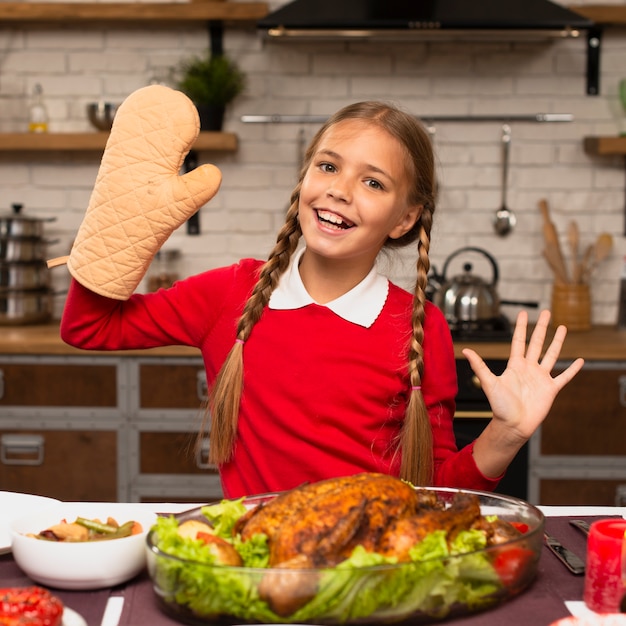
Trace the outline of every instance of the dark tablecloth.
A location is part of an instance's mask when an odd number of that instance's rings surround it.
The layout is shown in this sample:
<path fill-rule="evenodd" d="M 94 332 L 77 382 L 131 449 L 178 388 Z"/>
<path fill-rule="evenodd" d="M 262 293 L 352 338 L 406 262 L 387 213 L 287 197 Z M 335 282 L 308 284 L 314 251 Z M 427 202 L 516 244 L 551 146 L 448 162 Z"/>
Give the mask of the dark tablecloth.
<path fill-rule="evenodd" d="M 0 587 L 10 587 L 36 585 L 47 588 L 62 600 L 65 606 L 75 611 L 83 617 L 89 626 L 99 626 L 109 597 L 112 591 L 110 589 L 87 591 L 76 591 L 58 590 L 35 583 L 20 571 L 11 554 L 0 555 Z"/>
<path fill-rule="evenodd" d="M 563 602 L 582 599 L 584 577 L 572 575 L 552 553 L 544 546 L 540 559 L 537 577 L 531 586 L 520 595 L 493 609 L 465 617 L 444 622 L 466 626 L 547 626 L 552 622 L 569 614 Z M 86 592 L 53 590 L 68 606 L 83 616 L 89 626 L 99 626 L 107 600 L 112 593 L 124 595 L 124 607 L 119 626 L 171 626 L 178 623 L 163 613 L 156 601 L 150 581 L 145 573 L 120 588 Z M 586 539 L 580 531 L 572 527 L 564 517 L 547 517 L 545 529 L 585 560 L 586 554 Z M 0 586 L 10 586 L 31 584 L 28 578 L 22 574 L 10 555 L 0 556 Z M 600 518 L 586 517 L 589 522 Z"/>

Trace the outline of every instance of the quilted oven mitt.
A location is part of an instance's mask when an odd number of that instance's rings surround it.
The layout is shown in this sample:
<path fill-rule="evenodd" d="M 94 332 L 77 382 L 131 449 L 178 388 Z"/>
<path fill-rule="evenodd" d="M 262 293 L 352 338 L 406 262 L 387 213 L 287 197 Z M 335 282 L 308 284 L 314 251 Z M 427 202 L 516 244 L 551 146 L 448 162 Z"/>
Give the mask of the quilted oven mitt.
<path fill-rule="evenodd" d="M 217 193 L 221 182 L 220 170 L 212 165 L 203 165 L 181 176 L 179 172 L 185 157 L 198 136 L 199 122 L 196 106 L 182 93 L 161 85 L 151 85 L 132 92 L 117 111 L 87 210 L 69 255 L 48 262 L 49 268 L 67 262 L 70 274 L 85 287 L 101 295 L 118 300 L 128 299 L 144 276 L 154 256 L 171 233 Z"/>

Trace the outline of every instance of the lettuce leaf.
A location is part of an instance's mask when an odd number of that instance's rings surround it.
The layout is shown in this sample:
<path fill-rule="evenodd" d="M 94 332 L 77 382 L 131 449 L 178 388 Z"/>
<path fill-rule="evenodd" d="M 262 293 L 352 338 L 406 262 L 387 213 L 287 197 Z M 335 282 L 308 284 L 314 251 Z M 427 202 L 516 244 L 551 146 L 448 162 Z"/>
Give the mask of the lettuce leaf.
<path fill-rule="evenodd" d="M 239 518 L 246 513 L 246 509 L 243 503 L 244 497 L 236 500 L 223 500 L 219 503 L 201 507 L 202 514 L 206 517 L 214 528 L 216 534 L 222 538 L 227 539 L 232 538 L 232 531 Z"/>

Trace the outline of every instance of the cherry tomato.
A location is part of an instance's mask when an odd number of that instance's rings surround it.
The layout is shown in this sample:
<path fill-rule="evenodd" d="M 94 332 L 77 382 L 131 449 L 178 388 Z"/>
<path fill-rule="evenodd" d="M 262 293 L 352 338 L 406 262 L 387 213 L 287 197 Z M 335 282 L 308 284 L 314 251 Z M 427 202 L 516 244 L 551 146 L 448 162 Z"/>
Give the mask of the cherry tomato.
<path fill-rule="evenodd" d="M 522 578 L 529 562 L 534 556 L 534 552 L 526 548 L 518 547 L 508 547 L 499 551 L 493 562 L 495 570 L 505 586 L 513 586 L 516 582 Z"/>
<path fill-rule="evenodd" d="M 513 521 L 509 522 L 512 526 L 522 533 L 526 533 L 529 529 L 529 528 L 528 524 L 522 522 L 518 522 Z"/>
<path fill-rule="evenodd" d="M 21 626 L 37 624 L 43 626 L 60 626 L 63 613 L 63 606 L 62 601 L 46 590 L 36 586 L 24 587 L 0 588 L 0 626 Z"/>

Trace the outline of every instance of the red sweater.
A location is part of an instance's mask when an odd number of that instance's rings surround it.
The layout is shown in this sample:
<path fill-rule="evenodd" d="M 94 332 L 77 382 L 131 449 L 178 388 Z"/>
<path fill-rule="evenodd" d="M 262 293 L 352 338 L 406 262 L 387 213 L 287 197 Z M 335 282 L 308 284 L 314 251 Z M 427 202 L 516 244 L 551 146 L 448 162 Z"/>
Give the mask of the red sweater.
<path fill-rule="evenodd" d="M 314 304 L 293 310 L 274 310 L 267 307 L 244 347 L 244 385 L 234 459 L 219 468 L 225 497 L 284 490 L 305 482 L 366 471 L 399 474 L 399 458 L 392 453 L 403 419 L 410 386 L 407 370 L 407 348 L 411 330 L 412 295 L 390 283 L 387 300 L 379 317 L 369 329 L 342 319 L 326 307 Z M 135 294 L 126 302 L 103 298 L 72 281 L 61 325 L 61 337 L 69 344 L 83 349 L 112 350 L 139 349 L 170 345 L 186 345 L 200 348 L 211 385 L 235 339 L 236 324 L 263 262 L 249 259 L 232 266 L 205 272 L 178 282 L 170 289 L 148 294 Z M 424 373 L 422 387 L 433 431 L 435 471 L 434 485 L 491 490 L 498 482 L 483 476 L 474 463 L 471 445 L 457 453 L 452 425 L 457 387 L 454 354 L 449 329 L 440 311 L 428 302 L 424 330 Z"/>

